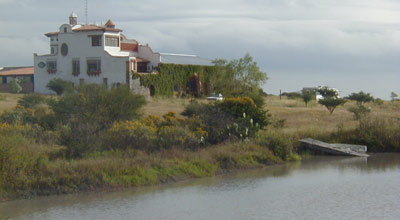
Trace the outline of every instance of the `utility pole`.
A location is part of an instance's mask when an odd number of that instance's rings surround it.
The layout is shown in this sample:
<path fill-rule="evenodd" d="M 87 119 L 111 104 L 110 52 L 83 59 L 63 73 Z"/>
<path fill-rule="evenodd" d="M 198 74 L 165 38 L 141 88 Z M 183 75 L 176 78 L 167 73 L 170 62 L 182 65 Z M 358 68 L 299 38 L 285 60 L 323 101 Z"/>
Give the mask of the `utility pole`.
<path fill-rule="evenodd" d="M 88 23 L 88 1 L 86 0 L 84 1 L 85 5 L 85 12 L 86 26 Z"/>

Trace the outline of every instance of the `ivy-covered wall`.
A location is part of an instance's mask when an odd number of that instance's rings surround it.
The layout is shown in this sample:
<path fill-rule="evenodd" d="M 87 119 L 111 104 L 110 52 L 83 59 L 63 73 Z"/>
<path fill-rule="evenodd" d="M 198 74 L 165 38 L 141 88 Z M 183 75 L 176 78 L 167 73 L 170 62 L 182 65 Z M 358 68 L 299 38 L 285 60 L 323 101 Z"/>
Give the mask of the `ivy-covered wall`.
<path fill-rule="evenodd" d="M 173 96 L 174 91 L 174 87 L 178 87 L 184 92 L 186 91 L 186 87 L 187 83 L 192 76 L 196 73 L 203 85 L 203 86 L 212 84 L 212 79 L 213 74 L 217 74 L 220 67 L 214 66 L 187 65 L 169 64 L 160 64 L 159 69 L 157 74 L 142 74 L 132 73 L 133 80 L 134 79 L 140 78 L 140 84 L 145 87 L 149 88 L 153 86 L 155 96 Z"/>

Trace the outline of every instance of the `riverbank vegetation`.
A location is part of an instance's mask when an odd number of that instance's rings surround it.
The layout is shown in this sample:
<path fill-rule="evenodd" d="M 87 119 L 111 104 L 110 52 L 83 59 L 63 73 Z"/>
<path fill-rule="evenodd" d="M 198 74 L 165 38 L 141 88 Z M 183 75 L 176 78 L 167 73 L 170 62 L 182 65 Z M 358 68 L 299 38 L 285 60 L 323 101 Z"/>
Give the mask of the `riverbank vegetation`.
<path fill-rule="evenodd" d="M 367 103 L 362 104 L 371 111 L 359 118 L 354 117 L 354 113 L 346 109 L 359 106 L 356 101 L 348 101 L 343 107 L 339 107 L 332 115 L 314 101 L 310 101 L 306 107 L 302 99 L 288 99 L 271 96 L 264 98 L 265 105 L 261 108 L 256 105 L 252 99 L 244 97 L 229 98 L 222 102 L 172 98 L 166 99 L 158 98 L 147 100 L 132 94 L 124 86 L 108 90 L 100 86 L 89 85 L 76 89 L 75 93 L 66 94 L 60 97 L 35 95 L 16 96 L 9 94 L 2 94 L 1 104 L 7 103 L 9 110 L 4 110 L 1 114 L 0 135 L 0 191 L 2 199 L 92 190 L 157 184 L 198 177 L 209 176 L 235 169 L 247 169 L 300 159 L 296 153 L 298 146 L 298 139 L 308 137 L 330 142 L 365 144 L 371 152 L 399 152 L 399 102 Z M 122 111 L 127 108 L 133 111 Z"/>
<path fill-rule="evenodd" d="M 0 117 L 0 194 L 2 198 L 24 197 L 110 188 L 156 184 L 197 177 L 210 176 L 233 169 L 245 169 L 280 163 L 286 160 L 294 160 L 298 158 L 293 149 L 277 144 L 269 145 L 262 135 L 255 138 L 259 131 L 268 126 L 270 117 L 266 110 L 259 107 L 249 97 L 229 98 L 221 102 L 207 103 L 190 103 L 183 114 L 178 116 L 172 111 L 159 117 L 155 115 L 141 116 L 139 110 L 145 103 L 144 98 L 131 93 L 127 87 L 120 86 L 110 89 L 97 85 L 86 85 L 76 89 L 72 92 L 59 97 L 45 96 L 34 94 L 22 96 L 13 110 L 4 112 Z"/>

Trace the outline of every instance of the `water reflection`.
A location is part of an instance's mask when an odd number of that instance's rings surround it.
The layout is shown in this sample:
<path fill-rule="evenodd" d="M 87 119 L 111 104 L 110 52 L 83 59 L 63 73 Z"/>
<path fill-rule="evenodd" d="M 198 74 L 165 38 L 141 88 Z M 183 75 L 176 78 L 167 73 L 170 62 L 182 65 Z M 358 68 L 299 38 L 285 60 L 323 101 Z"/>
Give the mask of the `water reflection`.
<path fill-rule="evenodd" d="M 300 162 L 268 167 L 263 169 L 249 170 L 226 174 L 215 177 L 186 181 L 168 185 L 115 192 L 84 193 L 72 195 L 54 196 L 0 203 L 0 217 L 10 217 L 18 219 L 170 219 L 295 219 L 301 217 L 305 219 L 399 219 L 400 189 L 399 154 L 375 154 L 368 158 L 338 157 L 317 156 Z"/>

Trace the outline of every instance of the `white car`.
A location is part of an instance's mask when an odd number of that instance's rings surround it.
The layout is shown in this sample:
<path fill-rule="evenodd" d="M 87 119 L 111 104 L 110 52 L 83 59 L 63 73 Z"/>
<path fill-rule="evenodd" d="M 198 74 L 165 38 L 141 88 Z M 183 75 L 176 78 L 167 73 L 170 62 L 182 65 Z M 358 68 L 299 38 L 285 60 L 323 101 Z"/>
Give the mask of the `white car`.
<path fill-rule="evenodd" d="M 219 95 L 213 94 L 208 97 L 207 96 L 207 100 L 213 100 L 222 101 L 224 99 L 221 93 Z"/>

